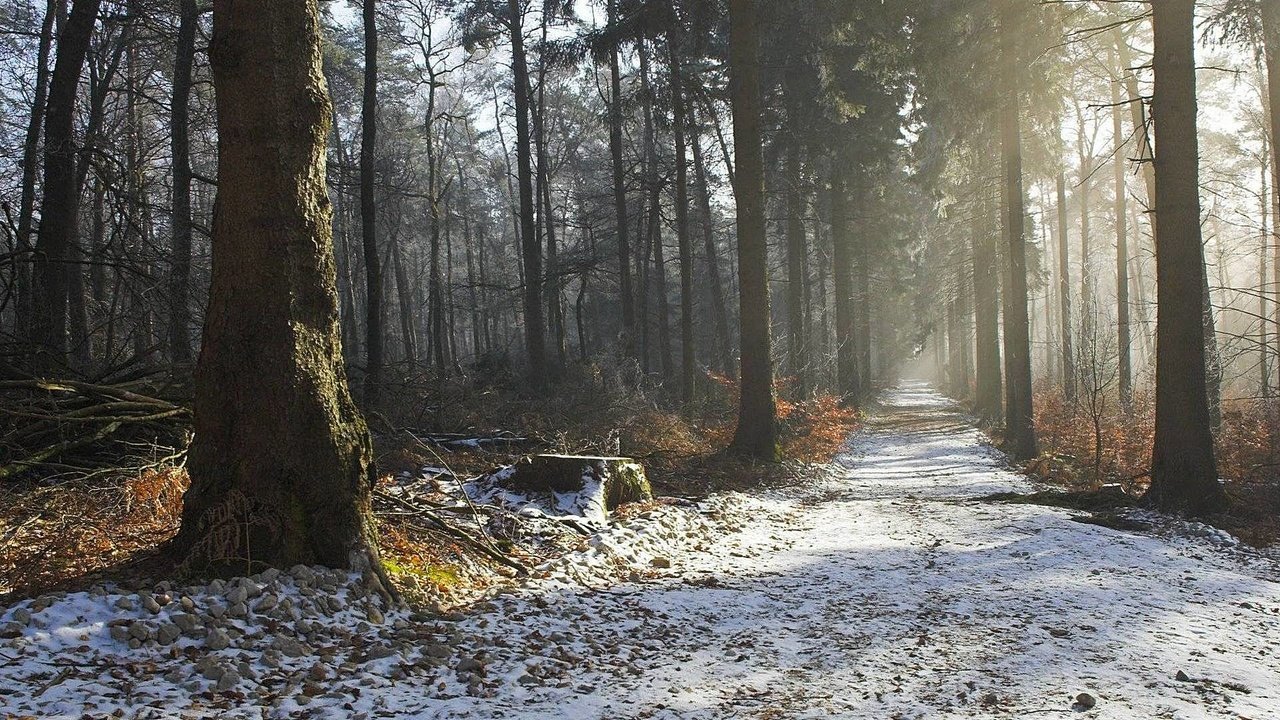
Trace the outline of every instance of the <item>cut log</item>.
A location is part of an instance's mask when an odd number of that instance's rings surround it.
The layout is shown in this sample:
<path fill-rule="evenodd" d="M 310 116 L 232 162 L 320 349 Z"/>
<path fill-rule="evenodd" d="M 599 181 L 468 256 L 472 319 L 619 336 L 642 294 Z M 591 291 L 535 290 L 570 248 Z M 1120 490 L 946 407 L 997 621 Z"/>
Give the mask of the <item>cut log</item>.
<path fill-rule="evenodd" d="M 519 462 L 504 483 L 512 489 L 525 492 L 539 492 L 601 494 L 606 511 L 612 511 L 622 504 L 652 499 L 652 491 L 643 466 L 631 458 L 558 455 L 533 455 Z"/>

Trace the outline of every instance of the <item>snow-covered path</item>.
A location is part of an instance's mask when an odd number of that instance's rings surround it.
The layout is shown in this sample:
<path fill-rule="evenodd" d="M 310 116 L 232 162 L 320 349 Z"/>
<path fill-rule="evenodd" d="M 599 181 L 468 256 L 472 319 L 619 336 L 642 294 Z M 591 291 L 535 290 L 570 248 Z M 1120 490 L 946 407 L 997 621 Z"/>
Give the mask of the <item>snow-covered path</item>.
<path fill-rule="evenodd" d="M 513 718 L 904 718 L 1021 716 L 1117 718 L 1280 718 L 1280 573 L 1272 562 L 1231 545 L 1215 532 L 1137 534 L 1076 522 L 1066 510 L 978 501 L 991 492 L 1029 489 L 962 414 L 922 384 L 907 384 L 883 397 L 883 408 L 853 440 L 835 479 L 756 496 L 730 495 L 707 502 L 710 523 L 687 511 L 660 542 L 626 530 L 596 542 L 577 564 L 616 560 L 652 566 L 626 583 L 593 591 L 564 580 L 572 559 L 528 587 L 490 600 L 447 622 L 387 613 L 397 640 L 385 654 L 358 649 L 356 661 L 332 641 L 309 638 L 337 673 L 316 675 L 308 657 L 263 666 L 252 651 L 269 640 L 249 627 L 243 641 L 213 653 L 260 678 L 242 694 L 207 694 L 208 682 L 177 666 L 206 651 L 182 639 L 184 654 L 154 650 L 150 681 L 138 675 L 119 693 L 109 678 L 35 681 L 20 666 L 0 664 L 0 684 L 30 683 L 0 696 L 0 717 L 9 712 L 72 717 L 122 708 L 122 717 Z M 82 621 L 92 653 L 92 663 L 119 663 L 89 619 Z M 1078 693 L 1096 697 L 1094 709 L 1072 708 Z M 34 646 L 56 648 L 56 634 Z M 67 598 L 81 612 L 91 601 Z"/>
<path fill-rule="evenodd" d="M 607 594 L 551 596 L 554 607 L 518 618 L 531 631 L 604 639 L 605 662 L 595 673 L 573 676 L 567 687 L 515 689 L 486 700 L 434 701 L 421 709 L 424 714 L 444 716 L 633 717 L 811 717 L 908 718 L 1037 714 L 1049 717 L 1072 717 L 1076 694 L 1087 691 L 1098 700 L 1089 716 L 1107 718 L 1280 718 L 1280 585 L 1273 565 L 1204 539 L 1160 538 L 1074 522 L 1068 512 L 1038 506 L 979 503 L 971 499 L 995 491 L 1028 489 L 961 414 L 921 384 L 907 385 L 885 396 L 883 408 L 840 460 L 847 470 L 836 482 L 744 502 L 755 519 L 715 551 L 677 557 L 679 577 Z"/>

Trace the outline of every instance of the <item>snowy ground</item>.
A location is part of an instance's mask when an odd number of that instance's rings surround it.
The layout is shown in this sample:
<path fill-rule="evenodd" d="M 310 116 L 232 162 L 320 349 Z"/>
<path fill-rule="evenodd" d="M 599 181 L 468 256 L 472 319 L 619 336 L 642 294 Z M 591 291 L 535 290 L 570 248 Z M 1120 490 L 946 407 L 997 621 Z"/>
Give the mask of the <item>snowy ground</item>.
<path fill-rule="evenodd" d="M 692 718 L 903 718 L 1021 716 L 1118 718 L 1280 718 L 1280 567 L 1202 527 L 1154 519 L 1155 531 L 1137 534 L 1076 522 L 1066 510 L 975 501 L 990 492 L 1029 489 L 958 412 L 922 385 L 907 385 L 885 396 L 882 410 L 852 442 L 837 479 L 753 497 L 728 494 L 695 509 L 662 507 L 593 538 L 592 547 L 541 569 L 537 579 L 446 620 L 381 609 L 348 578 L 298 572 L 217 588 L 173 588 L 158 611 L 136 596 L 133 610 L 118 609 L 119 595 L 57 597 L 8 609 L 0 618 L 0 716 L 137 717 Z M 159 645 L 155 634 L 182 610 L 181 595 L 189 595 L 196 627 Z M 1097 701 L 1092 709 L 1073 704 L 1080 692 Z M 276 607 L 257 609 L 267 594 Z"/>

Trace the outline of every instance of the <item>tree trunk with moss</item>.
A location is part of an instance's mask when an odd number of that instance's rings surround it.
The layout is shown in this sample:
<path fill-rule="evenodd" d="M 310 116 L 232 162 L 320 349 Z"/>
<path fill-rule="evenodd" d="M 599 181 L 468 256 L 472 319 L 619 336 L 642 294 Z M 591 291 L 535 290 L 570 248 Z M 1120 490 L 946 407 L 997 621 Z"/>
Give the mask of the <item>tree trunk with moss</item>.
<path fill-rule="evenodd" d="M 325 179 L 325 144 L 333 113 L 321 69 L 321 38 L 317 0 L 280 0 L 262 5 L 216 0 L 210 54 L 216 92 L 219 129 L 219 193 L 214 216 L 212 285 L 200 356 L 195 373 L 195 437 L 188 460 L 192 483 L 185 497 L 182 527 L 171 548 L 187 570 L 199 574 L 234 574 L 305 562 L 381 573 L 369 503 L 373 476 L 369 433 L 350 396 L 342 358 L 330 208 Z"/>

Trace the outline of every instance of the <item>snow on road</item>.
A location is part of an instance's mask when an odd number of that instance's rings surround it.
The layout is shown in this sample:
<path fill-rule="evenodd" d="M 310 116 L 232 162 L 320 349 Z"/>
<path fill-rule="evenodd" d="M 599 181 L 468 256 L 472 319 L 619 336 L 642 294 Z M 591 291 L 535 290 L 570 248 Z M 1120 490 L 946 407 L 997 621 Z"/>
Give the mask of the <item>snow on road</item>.
<path fill-rule="evenodd" d="M 704 505 L 705 519 L 687 511 L 603 536 L 588 551 L 545 570 L 543 578 L 480 605 L 442 629 L 448 652 L 398 646 L 400 655 L 347 672 L 358 688 L 331 681 L 328 694 L 302 700 L 284 691 L 223 697 L 218 712 L 173 701 L 177 686 L 141 685 L 130 693 L 160 692 L 171 701 L 137 716 L 508 718 L 917 718 L 954 717 L 1241 718 L 1280 718 L 1280 573 L 1274 564 L 1211 533 L 1164 532 L 1137 534 L 1076 522 L 1067 510 L 979 501 L 984 494 L 1030 488 L 947 401 L 919 384 L 907 384 L 883 397 L 883 407 L 851 443 L 834 478 L 783 491 L 715 498 Z M 0 695 L 0 713 L 38 710 L 75 717 L 88 684 Z M 571 581 L 607 564 L 656 567 L 600 591 Z M 0 658 L 0 686 L 22 670 Z M 1080 692 L 1097 699 L 1092 709 L 1072 705 Z M 387 663 L 399 663 L 401 679 L 387 680 Z M 440 661 L 414 664 L 423 651 Z M 405 618 L 388 612 L 388 625 Z"/>

